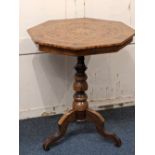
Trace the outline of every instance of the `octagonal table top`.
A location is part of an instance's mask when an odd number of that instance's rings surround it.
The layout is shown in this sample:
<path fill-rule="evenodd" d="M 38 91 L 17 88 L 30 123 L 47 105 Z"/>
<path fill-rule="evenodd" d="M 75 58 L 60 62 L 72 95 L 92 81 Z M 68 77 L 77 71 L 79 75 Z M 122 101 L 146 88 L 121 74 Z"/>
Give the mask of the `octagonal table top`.
<path fill-rule="evenodd" d="M 51 20 L 38 25 L 28 29 L 28 32 L 34 42 L 39 45 L 39 50 L 42 51 L 46 52 L 50 52 L 54 54 L 60 54 L 74 56 L 82 56 L 94 54 L 99 54 L 119 51 L 122 48 L 128 44 L 132 41 L 134 35 L 134 31 L 132 28 L 121 22 L 115 21 L 104 20 L 87 18 L 78 18 L 76 19 L 55 20 Z"/>

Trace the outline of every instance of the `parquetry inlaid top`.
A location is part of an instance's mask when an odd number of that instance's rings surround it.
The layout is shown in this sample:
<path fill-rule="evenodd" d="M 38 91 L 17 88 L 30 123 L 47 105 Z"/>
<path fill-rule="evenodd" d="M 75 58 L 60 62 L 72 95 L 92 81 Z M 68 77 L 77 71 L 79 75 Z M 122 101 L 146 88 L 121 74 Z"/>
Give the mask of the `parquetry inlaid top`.
<path fill-rule="evenodd" d="M 81 18 L 83 19 L 78 19 L 56 20 L 51 20 L 31 28 L 28 31 L 34 42 L 39 45 L 39 49 L 42 51 L 60 54 L 71 55 L 84 55 L 97 54 L 117 51 L 121 48 L 128 44 L 130 42 L 131 42 L 134 35 L 134 30 L 121 22 L 111 21 L 105 20 L 91 19 L 87 18 Z"/>

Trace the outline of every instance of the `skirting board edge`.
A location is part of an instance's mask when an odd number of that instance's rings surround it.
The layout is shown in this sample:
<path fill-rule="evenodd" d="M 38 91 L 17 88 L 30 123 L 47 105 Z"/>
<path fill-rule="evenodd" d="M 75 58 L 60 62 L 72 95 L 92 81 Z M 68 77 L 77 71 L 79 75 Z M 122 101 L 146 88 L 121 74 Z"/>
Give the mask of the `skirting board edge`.
<path fill-rule="evenodd" d="M 52 105 L 49 107 L 39 107 L 31 109 L 25 110 L 20 110 L 19 115 L 20 120 L 25 119 L 39 117 L 50 116 L 58 114 L 61 114 L 67 111 L 71 108 L 71 105 L 64 105 L 52 106 Z M 95 110 L 104 110 L 108 109 L 124 107 L 129 106 L 134 106 L 134 97 L 125 97 L 121 98 L 108 99 L 94 100 L 89 100 L 89 106 Z"/>

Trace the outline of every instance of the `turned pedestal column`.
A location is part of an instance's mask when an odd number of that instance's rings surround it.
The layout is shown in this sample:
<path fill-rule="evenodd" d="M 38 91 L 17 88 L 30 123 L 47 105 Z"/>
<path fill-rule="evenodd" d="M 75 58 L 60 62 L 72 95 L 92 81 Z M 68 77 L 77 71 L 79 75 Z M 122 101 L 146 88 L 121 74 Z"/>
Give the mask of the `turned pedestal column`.
<path fill-rule="evenodd" d="M 88 89 L 88 85 L 86 79 L 87 81 L 87 76 L 85 72 L 87 68 L 85 65 L 84 60 L 84 56 L 79 56 L 77 59 L 77 63 L 75 67 L 76 72 L 75 77 L 75 81 L 73 85 L 73 90 L 74 88 L 75 93 L 73 97 L 74 99 L 73 103 L 72 107 L 73 105 L 73 111 L 74 109 L 76 114 L 76 118 L 79 122 L 80 121 L 86 120 L 86 110 L 88 109 L 87 94 L 84 92 Z"/>
<path fill-rule="evenodd" d="M 58 123 L 58 130 L 55 134 L 51 135 L 45 140 L 43 144 L 43 148 L 46 150 L 49 150 L 49 147 L 57 141 L 63 137 L 67 129 L 68 124 L 71 122 L 76 121 L 80 122 L 81 121 L 90 121 L 95 124 L 97 130 L 99 134 L 100 134 L 104 137 L 112 140 L 116 146 L 120 146 L 121 144 L 121 140 L 114 134 L 106 132 L 104 128 L 104 118 L 97 112 L 91 109 L 89 109 L 87 99 L 87 94 L 84 92 L 88 89 L 88 85 L 86 81 L 87 80 L 87 76 L 85 72 L 87 68 L 85 65 L 84 60 L 84 56 L 81 56 L 77 57 L 77 63 L 75 67 L 76 72 L 75 75 L 75 81 L 73 85 L 73 87 L 75 91 L 75 93 L 73 97 L 74 99 L 72 106 L 74 108 L 68 112 L 61 117 Z"/>

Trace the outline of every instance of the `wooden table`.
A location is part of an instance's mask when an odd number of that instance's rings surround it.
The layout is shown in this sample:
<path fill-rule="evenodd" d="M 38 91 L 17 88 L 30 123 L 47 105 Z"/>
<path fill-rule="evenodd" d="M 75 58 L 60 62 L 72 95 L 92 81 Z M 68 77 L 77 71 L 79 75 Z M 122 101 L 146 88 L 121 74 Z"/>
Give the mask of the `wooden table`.
<path fill-rule="evenodd" d="M 74 98 L 72 106 L 72 109 L 63 115 L 58 122 L 58 130 L 55 134 L 51 135 L 44 141 L 43 146 L 44 150 L 49 150 L 50 146 L 54 143 L 61 139 L 64 135 L 70 122 L 79 121 L 90 121 L 94 123 L 98 132 L 100 135 L 113 141 L 116 146 L 121 146 L 121 140 L 115 134 L 107 132 L 104 127 L 104 123 L 105 121 L 101 114 L 89 108 L 89 105 L 87 101 L 87 95 L 85 92 L 88 88 L 87 80 L 87 76 L 85 72 L 87 68 L 84 62 L 84 56 L 88 55 L 108 53 L 112 52 L 116 52 L 131 42 L 133 38 L 134 34 L 134 30 L 128 26 L 121 22 L 104 20 L 85 18 L 80 19 L 55 20 L 48 21 L 33 27 L 28 30 L 28 32 L 33 40 L 38 46 L 39 50 L 45 52 L 49 52 L 52 54 L 56 54 L 72 56 L 77 56 L 77 63 L 75 67 L 76 72 L 75 77 L 75 81 L 73 85 L 73 89 L 75 90 Z"/>

